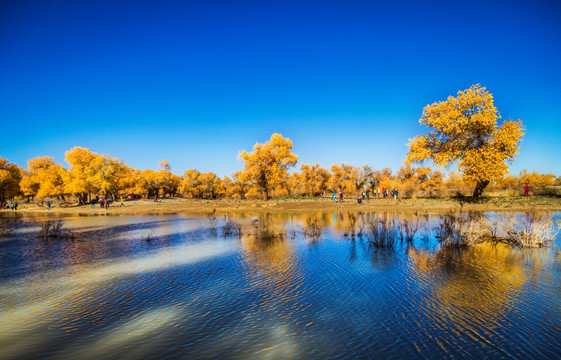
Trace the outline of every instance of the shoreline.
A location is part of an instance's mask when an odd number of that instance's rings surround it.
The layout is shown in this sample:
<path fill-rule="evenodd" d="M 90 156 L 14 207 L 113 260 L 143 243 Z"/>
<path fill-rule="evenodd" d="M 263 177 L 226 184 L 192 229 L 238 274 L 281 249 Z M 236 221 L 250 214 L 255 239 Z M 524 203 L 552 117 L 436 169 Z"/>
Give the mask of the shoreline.
<path fill-rule="evenodd" d="M 496 197 L 486 198 L 476 203 L 466 202 L 456 199 L 376 199 L 366 200 L 360 205 L 355 200 L 347 199 L 342 203 L 333 201 L 329 198 L 274 199 L 266 201 L 262 200 L 197 200 L 178 198 L 163 198 L 160 204 L 150 200 L 136 200 L 126 201 L 124 207 L 120 207 L 118 202 L 106 209 L 97 206 L 92 209 L 90 205 L 73 205 L 58 207 L 54 207 L 50 210 L 34 204 L 22 204 L 18 210 L 1 210 L 0 214 L 19 214 L 29 216 L 44 216 L 48 214 L 65 216 L 72 215 L 81 216 L 104 215 L 148 215 L 181 214 L 207 214 L 215 210 L 217 214 L 238 213 L 293 213 L 345 211 L 354 212 L 370 212 L 385 211 L 436 213 L 478 211 L 518 212 L 543 211 L 553 212 L 561 211 L 561 198 L 535 196 L 531 197 Z"/>

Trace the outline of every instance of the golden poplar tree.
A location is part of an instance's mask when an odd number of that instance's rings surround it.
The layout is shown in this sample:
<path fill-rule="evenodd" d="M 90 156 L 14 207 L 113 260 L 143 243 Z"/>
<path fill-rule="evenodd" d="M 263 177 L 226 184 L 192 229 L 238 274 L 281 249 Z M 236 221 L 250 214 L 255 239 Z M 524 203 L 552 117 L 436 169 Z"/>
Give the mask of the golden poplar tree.
<path fill-rule="evenodd" d="M 44 156 L 28 160 L 28 171 L 23 178 L 20 184 L 22 190 L 26 196 L 34 196 L 40 198 L 54 196 L 61 198 L 65 194 L 64 185 L 64 179 L 68 177 L 67 172 L 61 165 L 55 163 L 51 157 Z"/>
<path fill-rule="evenodd" d="M 227 192 L 228 196 L 236 198 L 245 199 L 245 195 L 248 191 L 251 185 L 248 180 L 243 177 L 242 172 L 243 171 L 233 172 L 231 179 L 227 177 L 225 178 L 224 182 L 227 188 Z"/>
<path fill-rule="evenodd" d="M 125 180 L 126 186 L 124 190 L 125 192 L 137 195 L 141 194 L 147 197 L 149 196 L 150 186 L 145 176 L 144 172 L 138 169 L 134 169 Z"/>
<path fill-rule="evenodd" d="M 213 172 L 202 173 L 195 169 L 190 169 L 185 172 L 180 187 L 181 191 L 184 195 L 188 195 L 193 198 L 206 199 L 214 199 L 222 197 L 226 194 L 226 185 L 224 181 L 216 176 Z"/>
<path fill-rule="evenodd" d="M 284 180 L 287 174 L 287 169 L 297 163 L 298 156 L 291 152 L 293 145 L 292 141 L 288 138 L 284 138 L 281 134 L 276 133 L 271 136 L 270 140 L 263 144 L 257 143 L 253 148 L 253 152 L 247 153 L 244 149 L 239 155 L 245 162 L 244 169 L 241 174 L 243 178 L 249 181 L 261 191 L 263 199 L 268 200 L 272 191 Z"/>
<path fill-rule="evenodd" d="M 358 190 L 358 186 L 360 186 L 361 168 L 344 163 L 340 164 L 342 165 L 334 164 L 331 167 L 331 172 L 332 174 L 329 180 L 329 188 L 333 191 L 340 191 L 350 196 L 350 195 L 354 196 Z"/>
<path fill-rule="evenodd" d="M 500 180 L 508 171 L 508 167 L 515 158 L 518 152 L 520 142 L 524 134 L 524 130 L 521 120 L 516 121 L 510 120 L 504 121 L 500 127 L 497 123 L 500 116 L 494 104 L 493 97 L 485 88 L 477 84 L 463 91 L 458 91 L 456 97 L 449 96 L 446 101 L 436 102 L 424 108 L 422 117 L 418 122 L 428 127 L 430 131 L 426 134 L 410 139 L 408 152 L 405 161 L 406 165 L 428 159 L 432 159 L 437 166 L 444 167 L 452 163 L 457 163 L 458 169 L 462 172 L 464 180 L 477 182 L 472 196 L 477 199 L 490 182 Z"/>
<path fill-rule="evenodd" d="M 168 160 L 163 160 L 159 162 L 159 167 L 162 169 L 157 172 L 158 181 L 161 185 L 162 191 L 163 191 L 163 195 L 168 194 L 173 197 L 178 192 L 181 182 L 181 178 L 171 172 L 171 167 Z"/>
<path fill-rule="evenodd" d="M 91 151 L 88 149 L 77 146 L 65 152 L 65 159 L 69 166 L 69 171 L 65 180 L 65 189 L 67 193 L 73 194 L 84 202 L 91 198 L 91 195 L 96 193 L 98 189 L 94 183 L 95 168 L 94 167 L 96 158 L 100 156 L 96 153 Z"/>
<path fill-rule="evenodd" d="M 150 169 L 146 169 L 140 173 L 142 180 L 142 186 L 137 189 L 142 191 L 142 192 L 147 198 L 151 198 L 155 195 L 159 195 L 162 186 L 160 180 L 156 171 Z"/>
<path fill-rule="evenodd" d="M 0 201 L 5 201 L 6 198 L 11 198 L 19 194 L 21 190 L 19 184 L 22 179 L 22 174 L 25 172 L 18 165 L 11 163 L 6 159 L 0 157 Z"/>
<path fill-rule="evenodd" d="M 106 196 L 113 196 L 117 199 L 118 194 L 127 188 L 128 183 L 132 170 L 124 162 L 117 158 L 112 158 L 108 155 L 97 155 L 92 163 L 92 166 L 94 170 L 93 183 L 100 193 Z"/>
<path fill-rule="evenodd" d="M 183 195 L 187 195 L 193 198 L 202 198 L 202 188 L 200 178 L 199 180 L 201 174 L 198 170 L 194 169 L 189 170 L 185 171 L 182 181 L 180 185 L 180 190 Z"/>
<path fill-rule="evenodd" d="M 331 174 L 317 163 L 315 165 L 303 164 L 301 166 L 301 174 L 299 174 L 303 188 L 304 193 L 308 196 L 314 196 L 315 194 L 323 192 L 327 190 L 328 184 Z"/>

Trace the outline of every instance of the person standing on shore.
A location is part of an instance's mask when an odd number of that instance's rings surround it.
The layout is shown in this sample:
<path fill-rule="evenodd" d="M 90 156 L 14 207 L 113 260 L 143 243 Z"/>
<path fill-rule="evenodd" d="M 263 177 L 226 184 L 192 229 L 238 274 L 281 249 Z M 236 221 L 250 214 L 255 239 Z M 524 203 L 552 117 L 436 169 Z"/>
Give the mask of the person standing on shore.
<path fill-rule="evenodd" d="M 120 206 L 118 207 L 124 207 L 125 206 L 123 201 L 123 197 L 121 195 L 120 200 Z"/>
<path fill-rule="evenodd" d="M 396 188 L 394 188 L 392 192 L 394 199 L 394 200 L 398 200 L 397 199 L 398 192 Z"/>
<path fill-rule="evenodd" d="M 343 202 L 343 192 L 341 191 L 339 195 L 340 201 L 341 202 Z"/>
<path fill-rule="evenodd" d="M 529 196 L 529 185 L 530 184 L 526 183 L 524 189 L 524 196 Z"/>
<path fill-rule="evenodd" d="M 47 201 L 46 206 L 47 204 L 47 208 L 50 212 L 51 208 L 51 204 L 50 201 Z"/>

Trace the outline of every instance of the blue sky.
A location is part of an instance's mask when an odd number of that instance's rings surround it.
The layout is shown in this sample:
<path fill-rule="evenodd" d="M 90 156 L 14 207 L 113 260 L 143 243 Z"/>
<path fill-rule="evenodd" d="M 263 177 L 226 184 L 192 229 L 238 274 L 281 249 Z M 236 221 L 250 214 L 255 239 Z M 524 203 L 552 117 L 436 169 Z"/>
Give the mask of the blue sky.
<path fill-rule="evenodd" d="M 342 162 L 397 170 L 402 165 L 408 139 L 426 130 L 418 124 L 424 106 L 479 82 L 495 95 L 495 104 L 504 118 L 523 119 L 527 132 L 511 172 L 516 173 L 524 169 L 561 175 L 561 144 L 561 3 L 557 1 L 459 1 L 431 2 L 319 1 L 315 2 L 167 1 L 4 1 L 0 6 L 0 114 L 2 134 L 0 156 L 26 167 L 26 160 L 39 155 L 48 155 L 63 164 L 65 151 L 77 145 L 119 158 L 137 169 L 156 168 L 159 160 L 168 159 L 178 175 L 191 168 L 227 176 L 243 167 L 236 155 L 278 132 L 293 140 L 299 164 L 319 162 L 323 167 Z"/>

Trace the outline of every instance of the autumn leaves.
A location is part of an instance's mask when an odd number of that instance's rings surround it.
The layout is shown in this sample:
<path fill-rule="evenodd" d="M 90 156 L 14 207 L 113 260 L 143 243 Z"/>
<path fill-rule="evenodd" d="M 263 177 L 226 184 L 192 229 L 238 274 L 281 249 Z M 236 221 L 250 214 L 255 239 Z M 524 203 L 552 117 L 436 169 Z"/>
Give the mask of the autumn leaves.
<path fill-rule="evenodd" d="M 316 165 L 302 164 L 299 172 L 287 172 L 297 164 L 298 156 L 292 153 L 292 141 L 275 132 L 266 143 L 254 145 L 252 152 L 243 151 L 238 155 L 244 162 L 244 169 L 222 179 L 212 172 L 203 173 L 194 169 L 188 170 L 181 176 L 172 173 L 169 163 L 165 160 L 160 163 L 160 171 L 131 169 L 120 159 L 98 154 L 85 148 L 75 147 L 65 153 L 68 170 L 48 157 L 39 157 L 29 160 L 26 171 L 0 157 L 0 197 L 10 197 L 21 195 L 38 198 L 71 195 L 85 202 L 93 195 L 114 196 L 125 194 L 141 194 L 148 197 L 156 195 L 182 195 L 187 197 L 209 199 L 224 198 L 259 198 L 268 199 L 273 196 L 313 196 L 319 193 L 342 191 L 353 196 L 364 191 L 373 192 L 379 188 L 401 188 L 403 195 L 435 196 L 451 185 L 470 184 L 475 185 L 474 197 L 479 197 L 490 183 L 500 183 L 508 172 L 508 167 L 517 155 L 524 128 L 521 121 L 507 120 L 498 125 L 499 114 L 494 104 L 492 94 L 477 84 L 452 97 L 426 106 L 419 122 L 428 128 L 429 132 L 411 139 L 404 165 L 395 176 L 390 169 L 374 170 L 368 164 L 358 167 L 343 163 L 332 165 L 330 171 Z M 446 179 L 442 173 L 426 167 L 411 168 L 411 164 L 431 159 L 436 166 L 457 165 L 458 173 L 450 172 Z"/>
<path fill-rule="evenodd" d="M 428 105 L 424 108 L 422 118 L 418 121 L 429 128 L 429 133 L 410 139 L 409 150 L 405 161 L 406 165 L 431 158 L 435 164 L 443 168 L 455 162 L 463 176 L 464 180 L 476 182 L 476 186 L 472 197 L 476 198 L 481 196 L 486 186 L 492 181 L 499 181 L 508 171 L 508 167 L 515 158 L 518 152 L 519 144 L 524 134 L 524 130 L 521 120 L 516 121 L 510 120 L 504 121 L 500 127 L 497 123 L 500 116 L 494 104 L 492 94 L 478 84 L 463 91 L 458 91 L 457 97 L 450 96 L 447 100 Z"/>

